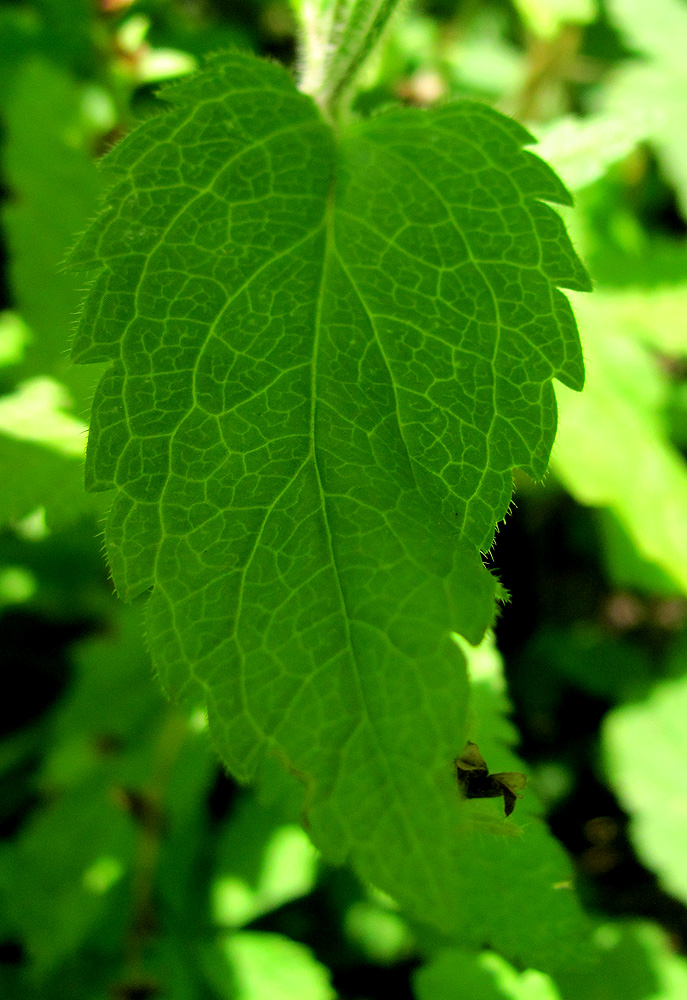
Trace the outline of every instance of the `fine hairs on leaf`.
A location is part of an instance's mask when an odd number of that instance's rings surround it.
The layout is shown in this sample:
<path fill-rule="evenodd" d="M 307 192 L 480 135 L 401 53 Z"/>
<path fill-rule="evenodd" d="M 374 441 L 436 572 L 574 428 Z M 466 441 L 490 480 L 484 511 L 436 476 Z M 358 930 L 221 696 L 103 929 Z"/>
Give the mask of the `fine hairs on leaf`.
<path fill-rule="evenodd" d="M 87 465 L 88 488 L 115 491 L 105 537 L 115 585 L 126 600 L 148 590 L 147 635 L 160 678 L 173 696 L 204 693 L 215 741 L 226 765 L 243 782 L 255 777 L 267 756 L 275 756 L 306 781 L 308 832 L 327 858 L 350 861 L 360 875 L 393 895 L 416 919 L 459 934 L 469 903 L 459 825 L 461 801 L 451 763 L 464 744 L 468 686 L 464 660 L 450 633 L 478 642 L 493 618 L 496 583 L 480 561 L 510 503 L 514 466 L 542 477 L 557 427 L 552 378 L 581 389 L 584 371 L 574 318 L 561 288 L 586 289 L 589 282 L 559 218 L 545 202 L 570 202 L 566 191 L 548 166 L 521 147 L 530 137 L 519 125 L 480 104 L 462 102 L 423 112 L 400 108 L 333 130 L 283 69 L 244 54 L 213 56 L 201 73 L 164 89 L 172 109 L 139 127 L 108 155 L 107 168 L 116 178 L 105 209 L 72 254 L 73 265 L 97 270 L 74 343 L 75 361 L 109 363 L 95 396 Z"/>

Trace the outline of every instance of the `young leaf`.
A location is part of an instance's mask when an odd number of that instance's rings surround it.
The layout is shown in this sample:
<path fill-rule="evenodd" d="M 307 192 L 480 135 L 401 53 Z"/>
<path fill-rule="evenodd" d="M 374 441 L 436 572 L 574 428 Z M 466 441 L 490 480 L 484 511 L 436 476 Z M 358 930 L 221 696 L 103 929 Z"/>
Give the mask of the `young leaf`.
<path fill-rule="evenodd" d="M 579 389 L 584 372 L 570 305 L 556 286 L 587 288 L 587 279 L 557 215 L 539 199 L 566 200 L 568 195 L 547 166 L 520 148 L 528 134 L 486 107 L 465 102 L 425 113 L 400 109 L 349 127 L 337 140 L 309 98 L 276 66 L 237 54 L 213 58 L 204 73 L 164 91 L 174 109 L 140 127 L 108 157 L 117 178 L 108 207 L 74 252 L 74 263 L 101 269 L 87 300 L 73 352 L 79 362 L 110 361 L 95 399 L 87 471 L 91 489 L 117 488 L 106 534 L 115 584 L 126 599 L 154 587 L 148 606 L 149 640 L 162 680 L 177 695 L 200 684 L 206 695 L 215 736 L 227 765 L 240 779 L 249 780 L 268 752 L 278 757 L 307 784 L 307 817 L 315 843 L 331 858 L 351 856 L 360 874 L 391 892 L 424 920 L 451 929 L 461 904 L 456 828 L 459 805 L 450 763 L 461 748 L 467 685 L 462 657 L 449 637 L 452 629 L 477 642 L 492 617 L 495 584 L 478 559 L 510 502 L 512 466 L 543 474 L 555 429 L 554 376 Z"/>

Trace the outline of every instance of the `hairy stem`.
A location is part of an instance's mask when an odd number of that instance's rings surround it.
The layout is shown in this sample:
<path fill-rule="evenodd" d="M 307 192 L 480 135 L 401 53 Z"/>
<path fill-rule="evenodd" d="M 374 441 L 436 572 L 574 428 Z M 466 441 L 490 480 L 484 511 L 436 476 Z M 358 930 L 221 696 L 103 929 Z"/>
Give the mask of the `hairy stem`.
<path fill-rule="evenodd" d="M 378 42 L 391 16 L 401 0 L 334 0 L 332 5 L 323 10 L 315 4 L 303 3 L 301 17 L 301 66 L 300 89 L 311 94 L 331 121 L 338 118 L 342 102 L 355 80 L 356 75 Z"/>

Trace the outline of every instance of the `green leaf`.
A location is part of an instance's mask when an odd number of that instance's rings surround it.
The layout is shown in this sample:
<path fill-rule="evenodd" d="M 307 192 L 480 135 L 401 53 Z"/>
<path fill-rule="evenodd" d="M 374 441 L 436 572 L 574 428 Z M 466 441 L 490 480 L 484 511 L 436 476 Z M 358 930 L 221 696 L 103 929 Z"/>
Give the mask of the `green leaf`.
<path fill-rule="evenodd" d="M 574 395 L 562 387 L 556 388 L 562 420 L 551 463 L 558 477 L 579 503 L 609 507 L 633 541 L 640 556 L 661 568 L 683 591 L 687 593 L 687 522 L 683 514 L 687 506 L 687 464 L 669 439 L 663 413 L 669 381 L 653 356 L 636 339 L 636 327 L 649 320 L 649 313 L 640 311 L 635 317 L 623 304 L 622 294 L 611 297 L 596 296 L 579 302 L 578 314 L 583 337 L 588 378 L 584 394 Z M 657 314 L 650 325 L 660 324 L 661 314 Z"/>
<path fill-rule="evenodd" d="M 528 28 L 538 36 L 545 39 L 553 39 L 565 25 L 574 24 L 587 24 L 594 21 L 598 15 L 598 0 L 514 0 L 515 5 Z"/>
<path fill-rule="evenodd" d="M 618 708 L 606 717 L 603 729 L 603 741 L 607 773 L 624 806 L 631 816 L 631 835 L 641 859 L 657 872 L 665 888 L 682 900 L 687 900 L 687 860 L 684 849 L 685 816 L 687 812 L 687 786 L 685 782 L 685 769 L 687 758 L 687 734 L 684 723 L 687 706 L 687 677 L 659 685 L 646 701 Z"/>
<path fill-rule="evenodd" d="M 655 925 L 633 921 L 620 921 L 599 926 L 594 937 L 593 961 L 557 974 L 556 981 L 562 1000 L 660 1000 L 682 1000 L 687 989 L 687 961 L 676 953 L 664 931 Z"/>
<path fill-rule="evenodd" d="M 527 784 L 511 818 L 505 819 L 501 799 L 469 800 L 463 804 L 459 845 L 461 860 L 461 894 L 467 905 L 462 913 L 461 944 L 477 948 L 488 944 L 523 965 L 532 965 L 547 971 L 579 961 L 589 927 L 574 893 L 572 866 L 561 846 L 541 818 L 542 807 L 532 786 Z M 461 642 L 468 661 L 470 685 L 467 737 L 477 744 L 492 773 L 507 771 L 528 772 L 527 766 L 512 751 L 518 735 L 508 717 L 510 706 L 506 695 L 501 660 L 490 634 L 476 650 Z"/>
<path fill-rule="evenodd" d="M 301 944 L 277 934 L 244 931 L 225 936 L 213 955 L 209 953 L 206 962 L 208 977 L 220 997 L 230 1000 L 263 1000 L 266 996 L 272 1000 L 334 1000 L 335 993 L 329 981 L 328 971 L 315 959 L 310 950 Z"/>
<path fill-rule="evenodd" d="M 265 809 L 252 797 L 246 797 L 233 812 L 220 837 L 215 877 L 212 889 L 214 922 L 225 927 L 240 927 L 294 899 L 307 895 L 314 887 L 317 869 L 317 853 L 300 826 L 279 822 L 274 810 Z"/>
<path fill-rule="evenodd" d="M 555 285 L 587 288 L 587 278 L 555 213 L 540 200 L 568 200 L 550 169 L 519 147 L 529 137 L 519 126 L 483 106 L 463 102 L 426 113 L 401 108 L 351 126 L 338 140 L 281 68 L 239 54 L 214 58 L 205 73 L 164 91 L 174 110 L 143 125 L 108 157 L 108 168 L 119 178 L 105 212 L 74 252 L 74 264 L 101 269 L 87 300 L 73 351 L 78 362 L 111 362 L 95 400 L 87 472 L 90 488 L 117 490 L 106 533 L 115 584 L 126 599 L 154 586 L 148 606 L 148 638 L 162 680 L 177 695 L 202 687 L 219 749 L 234 775 L 248 781 L 271 753 L 305 783 L 307 820 L 316 845 L 332 859 L 351 857 L 360 875 L 388 890 L 421 919 L 450 929 L 463 924 L 459 851 L 456 843 L 459 809 L 451 763 L 462 743 L 467 684 L 462 658 L 449 636 L 453 629 L 478 642 L 492 616 L 495 584 L 478 559 L 510 501 L 513 465 L 543 475 L 556 426 L 552 377 L 579 389 L 584 371 L 569 303 Z"/>
<path fill-rule="evenodd" d="M 609 580 L 617 587 L 624 589 L 637 589 L 647 594 L 666 597 L 676 596 L 680 593 L 680 589 L 669 575 L 659 566 L 643 557 L 637 550 L 631 537 L 615 516 L 607 509 L 602 509 L 597 519 L 600 539 Z M 598 663 L 595 672 L 597 682 L 606 676 L 607 670 L 599 670 Z M 611 683 L 621 680 L 620 673 L 610 670 Z M 625 670 L 621 667 L 621 673 L 625 673 L 625 680 L 631 679 Z M 639 653 L 638 647 L 633 646 L 635 654 Z"/>
<path fill-rule="evenodd" d="M 550 625 L 540 628 L 527 644 L 518 664 L 520 691 L 528 687 L 528 712 L 535 717 L 549 716 L 553 725 L 557 726 L 557 719 L 564 714 L 571 684 L 597 698 L 613 703 L 632 700 L 642 696 L 649 690 L 656 678 L 651 659 L 640 646 L 608 632 L 608 626 L 579 622 L 567 627 L 554 627 Z"/>
<path fill-rule="evenodd" d="M 414 979 L 414 990 L 417 1000 L 461 1000 L 466 997 L 472 1000 L 562 1000 L 552 980 L 546 975 L 531 969 L 519 972 L 496 954 L 487 952 L 477 955 L 456 949 L 450 949 L 439 953 L 431 962 L 416 973 Z"/>
<path fill-rule="evenodd" d="M 0 468 L 2 472 L 2 482 L 0 486 L 0 524 L 4 526 L 21 519 L 43 506 L 47 506 L 48 522 L 53 527 L 94 509 L 93 498 L 83 491 L 83 462 L 33 442 L 17 440 L 0 432 Z"/>
<path fill-rule="evenodd" d="M 22 375 L 52 375 L 67 385 L 81 410 L 90 403 L 97 373 L 70 366 L 68 352 L 75 314 L 83 294 L 83 279 L 62 269 L 65 256 L 96 211 L 101 190 L 101 181 L 88 148 L 91 137 L 86 119 L 84 94 L 68 74 L 43 58 L 35 57 L 27 60 L 20 69 L 4 108 L 2 169 L 10 197 L 3 205 L 0 218 L 9 253 L 9 277 L 14 303 L 31 332 Z"/>
<path fill-rule="evenodd" d="M 130 868 L 134 849 L 134 827 L 129 817 L 106 798 L 93 792 L 93 787 L 85 786 L 76 793 L 63 796 L 48 808 L 36 813 L 12 845 L 8 868 L 2 880 L 3 904 L 11 930 L 23 940 L 38 973 L 45 974 L 81 946 L 108 909 L 112 888 Z"/>
<path fill-rule="evenodd" d="M 83 489 L 83 464 L 87 426 L 68 412 L 69 397 L 61 385 L 48 378 L 37 378 L 20 385 L 15 392 L 0 397 L 0 468 L 2 472 L 0 483 L 0 524 L 7 524 L 27 516 L 40 507 L 45 507 L 47 523 L 52 527 L 102 509 L 102 503 Z"/>
<path fill-rule="evenodd" d="M 66 5 L 60 0 L 36 0 L 35 4 L 42 17 L 42 25 L 48 46 L 54 50 L 56 57 L 81 68 L 88 66 L 92 58 L 96 32 L 94 21 L 95 10 L 89 0 L 72 0 Z"/>
<path fill-rule="evenodd" d="M 369 961 L 382 966 L 391 966 L 413 957 L 416 951 L 414 939 L 406 922 L 393 906 L 393 902 L 388 897 L 375 894 L 378 898 L 357 900 L 347 909 L 344 920 L 346 936 Z"/>
<path fill-rule="evenodd" d="M 647 346 L 674 358 L 687 357 L 687 281 L 670 281 L 670 261 L 663 261 L 663 280 L 655 283 L 653 287 L 639 288 L 630 287 L 621 291 L 602 289 L 596 291 L 593 299 L 584 301 L 583 309 L 592 302 L 591 310 L 586 309 L 593 317 L 595 327 L 603 329 L 611 327 Z"/>
<path fill-rule="evenodd" d="M 585 188 L 606 174 L 611 166 L 629 155 L 640 141 L 647 136 L 647 124 L 633 116 L 631 108 L 624 108 L 625 114 L 600 114 L 582 118 L 564 116 L 534 130 L 539 143 L 537 152 L 559 175 L 570 190 L 575 191 Z"/>
<path fill-rule="evenodd" d="M 675 186 L 683 216 L 687 217 L 687 143 L 684 126 L 687 109 L 687 70 L 684 54 L 687 43 L 687 9 L 681 0 L 658 0 L 649 4 L 641 0 L 609 0 L 609 16 L 627 45 L 645 58 L 631 60 L 614 74 L 602 98 L 603 107 L 611 114 L 621 117 L 633 116 L 636 122 L 642 125 L 653 146 L 666 173 Z"/>
<path fill-rule="evenodd" d="M 593 947 L 585 962 L 557 974 L 554 980 L 533 969 L 517 971 L 499 956 L 485 951 L 477 955 L 454 949 L 440 952 L 414 976 L 414 990 L 417 1000 L 516 1000 L 650 1000 L 682 1000 L 687 988 L 687 962 L 673 951 L 663 931 L 651 924 L 621 921 L 600 926 L 595 933 Z"/>
<path fill-rule="evenodd" d="M 140 608 L 119 608 L 109 621 L 107 634 L 81 642 L 73 648 L 73 677 L 67 692 L 53 713 L 52 738 L 42 771 L 42 782 L 49 788 L 73 788 L 96 777 L 128 787 L 143 787 L 153 766 L 151 758 L 167 705 L 160 693 L 151 683 L 152 673 L 150 659 L 143 641 Z"/>

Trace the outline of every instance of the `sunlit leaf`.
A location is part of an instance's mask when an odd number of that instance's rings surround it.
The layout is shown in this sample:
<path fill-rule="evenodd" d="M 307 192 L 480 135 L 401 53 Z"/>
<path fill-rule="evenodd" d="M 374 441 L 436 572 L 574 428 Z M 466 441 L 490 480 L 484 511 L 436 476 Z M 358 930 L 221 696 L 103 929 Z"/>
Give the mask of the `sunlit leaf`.
<path fill-rule="evenodd" d="M 657 872 L 666 889 L 683 900 L 687 900 L 687 859 L 684 849 L 684 835 L 687 812 L 687 784 L 684 779 L 687 760 L 687 732 L 683 721 L 687 712 L 687 679 L 683 678 L 661 684 L 645 701 L 616 708 L 604 721 L 603 740 L 607 774 L 623 805 L 631 817 L 631 833 L 638 852 L 643 861 Z"/>
<path fill-rule="evenodd" d="M 625 310 L 620 293 L 614 299 L 580 300 L 579 315 L 587 368 L 586 391 L 578 397 L 560 386 L 557 391 L 561 416 L 560 430 L 551 461 L 557 476 L 577 500 L 586 504 L 610 508 L 630 537 L 642 557 L 656 564 L 686 593 L 687 589 L 687 464 L 668 437 L 663 410 L 667 396 L 668 380 L 648 351 L 632 335 L 632 325 L 642 325 L 641 312 L 635 319 Z"/>
<path fill-rule="evenodd" d="M 683 123 L 687 114 L 687 65 L 684 54 L 687 43 L 687 9 L 681 0 L 657 0 L 648 4 L 642 0 L 609 0 L 608 6 L 611 19 L 626 43 L 640 58 L 630 61 L 613 75 L 606 88 L 603 104 L 610 113 L 622 117 L 632 115 L 645 130 L 657 152 L 666 174 L 675 186 L 683 215 L 687 215 L 687 140 Z"/>
<path fill-rule="evenodd" d="M 159 673 L 172 692 L 203 691 L 217 743 L 231 771 L 245 781 L 271 752 L 304 783 L 308 827 L 317 846 L 333 860 L 350 857 L 360 875 L 395 895 L 419 917 L 453 931 L 463 924 L 464 860 L 456 836 L 460 807 L 450 764 L 462 745 L 466 687 L 462 657 L 448 635 L 454 630 L 477 642 L 491 618 L 495 585 L 478 558 L 509 505 L 514 465 L 542 476 L 555 430 L 554 376 L 579 389 L 584 372 L 572 312 L 558 287 L 587 288 L 588 281 L 557 215 L 542 202 L 569 199 L 551 170 L 520 147 L 529 137 L 513 122 L 480 105 L 459 102 L 427 113 L 399 108 L 345 129 L 338 139 L 281 68 L 234 54 L 212 60 L 204 73 L 165 91 L 175 108 L 136 130 L 106 161 L 117 180 L 109 205 L 74 253 L 74 264 L 99 268 L 74 344 L 77 361 L 110 361 L 94 406 L 87 476 L 92 489 L 117 488 L 106 539 L 115 582 L 125 598 L 154 587 L 148 606 L 148 636 Z"/>
<path fill-rule="evenodd" d="M 441 953 L 414 976 L 414 990 L 417 1000 L 461 1000 L 468 997 L 472 1000 L 562 1000 L 553 981 L 546 975 L 531 969 L 519 972 L 494 953 L 473 954 L 455 948 Z"/>
<path fill-rule="evenodd" d="M 334 1000 L 336 995 L 329 980 L 328 970 L 317 961 L 310 950 L 303 945 L 277 934 L 244 931 L 225 936 L 218 947 L 224 963 L 217 956 L 207 963 L 210 978 L 219 996 L 232 1000 L 262 1000 L 268 996 L 271 1000 Z"/>
<path fill-rule="evenodd" d="M 301 827 L 279 822 L 273 811 L 262 806 L 249 796 L 236 809 L 227 823 L 220 840 L 212 898 L 214 919 L 222 926 L 239 927 L 288 902 L 308 894 L 314 887 L 317 869 L 317 853 Z"/>
<path fill-rule="evenodd" d="M 598 0 L 514 0 L 515 5 L 528 28 L 541 38 L 552 39 L 564 26 L 572 24 L 585 24 L 595 20 L 598 12 Z"/>

